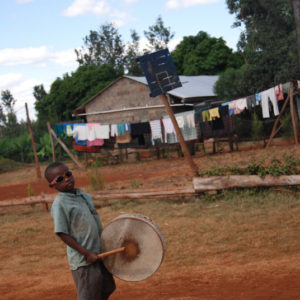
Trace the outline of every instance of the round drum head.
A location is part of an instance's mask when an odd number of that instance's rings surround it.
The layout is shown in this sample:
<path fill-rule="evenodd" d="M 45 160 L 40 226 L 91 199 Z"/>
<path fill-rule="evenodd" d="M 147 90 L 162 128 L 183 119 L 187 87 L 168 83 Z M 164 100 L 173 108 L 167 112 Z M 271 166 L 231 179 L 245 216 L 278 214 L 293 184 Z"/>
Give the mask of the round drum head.
<path fill-rule="evenodd" d="M 161 231 L 157 225 L 151 220 L 143 215 L 131 214 L 124 214 L 112 220 L 103 230 L 101 237 L 102 252 L 106 252 L 118 248 L 125 247 L 124 251 L 120 253 L 106 257 L 103 261 L 107 269 L 114 275 L 122 280 L 131 281 L 138 281 L 146 279 L 154 273 L 159 267 L 163 259 L 166 246 L 165 240 Z"/>

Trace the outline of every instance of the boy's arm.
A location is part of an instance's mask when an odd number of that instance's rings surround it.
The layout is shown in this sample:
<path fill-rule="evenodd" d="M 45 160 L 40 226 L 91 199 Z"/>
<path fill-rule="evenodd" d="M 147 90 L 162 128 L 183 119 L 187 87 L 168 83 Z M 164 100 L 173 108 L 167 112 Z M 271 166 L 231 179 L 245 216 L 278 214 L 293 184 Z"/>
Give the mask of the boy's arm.
<path fill-rule="evenodd" d="M 97 255 L 97 253 L 89 250 L 81 246 L 75 239 L 68 235 L 64 233 L 57 233 L 57 234 L 65 244 L 66 244 L 77 251 L 85 257 L 89 263 L 93 263 L 99 261 L 100 259 Z"/>

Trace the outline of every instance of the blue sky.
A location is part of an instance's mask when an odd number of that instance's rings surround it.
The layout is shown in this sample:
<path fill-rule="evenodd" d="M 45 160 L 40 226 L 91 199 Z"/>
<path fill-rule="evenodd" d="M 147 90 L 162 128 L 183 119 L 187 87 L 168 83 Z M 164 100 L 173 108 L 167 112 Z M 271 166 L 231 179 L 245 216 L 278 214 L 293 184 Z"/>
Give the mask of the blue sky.
<path fill-rule="evenodd" d="M 15 108 L 19 120 L 25 118 L 25 112 L 24 103 L 28 103 L 31 118 L 35 120 L 33 89 L 35 85 L 43 84 L 47 91 L 55 79 L 75 70 L 78 66 L 74 49 L 83 46 L 83 38 L 88 35 L 90 30 L 98 30 L 100 25 L 109 22 L 115 24 L 125 43 L 130 41 L 130 30 L 134 29 L 140 34 L 142 44 L 144 38 L 143 31 L 155 23 L 157 17 L 161 16 L 166 27 L 170 27 L 175 36 L 168 46 L 171 51 L 184 36 L 195 35 L 202 30 L 214 37 L 223 37 L 229 47 L 235 49 L 241 29 L 231 27 L 234 22 L 234 16 L 229 14 L 225 0 L 105 0 L 1 0 L 0 5 L 0 18 L 1 22 L 0 33 L 0 90 L 10 90 L 16 100 Z"/>

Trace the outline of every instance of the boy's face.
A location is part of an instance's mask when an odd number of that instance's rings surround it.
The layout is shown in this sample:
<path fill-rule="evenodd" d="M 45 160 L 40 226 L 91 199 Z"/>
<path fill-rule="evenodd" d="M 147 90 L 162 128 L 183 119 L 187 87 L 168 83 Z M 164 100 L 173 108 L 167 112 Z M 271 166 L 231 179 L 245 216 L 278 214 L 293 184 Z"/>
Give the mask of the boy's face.
<path fill-rule="evenodd" d="M 75 182 L 73 175 L 72 175 L 67 166 L 63 165 L 62 165 L 52 169 L 52 170 L 48 175 L 49 186 L 54 188 L 61 192 L 71 192 L 74 190 Z"/>

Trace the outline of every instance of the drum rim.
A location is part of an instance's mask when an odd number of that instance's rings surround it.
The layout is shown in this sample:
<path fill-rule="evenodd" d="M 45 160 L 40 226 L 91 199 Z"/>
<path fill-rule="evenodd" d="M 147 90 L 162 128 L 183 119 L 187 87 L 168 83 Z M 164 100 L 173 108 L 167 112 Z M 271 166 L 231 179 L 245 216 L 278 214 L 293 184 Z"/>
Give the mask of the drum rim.
<path fill-rule="evenodd" d="M 153 220 L 146 216 L 142 214 L 136 214 L 138 213 L 131 214 L 127 213 L 123 213 L 112 220 L 103 228 L 102 232 L 104 231 L 106 227 L 118 220 L 123 219 L 131 219 L 141 221 L 145 223 L 151 227 L 154 231 L 157 236 L 158 236 L 162 246 L 162 254 L 161 258 L 157 267 L 152 273 L 145 277 L 141 279 L 131 280 L 124 279 L 113 273 L 109 270 L 112 274 L 121 280 L 133 282 L 136 282 L 144 280 L 152 276 L 159 268 L 164 260 L 166 248 L 166 242 L 163 234 L 160 228 L 159 227 Z M 105 264 L 105 261 L 110 258 L 108 257 L 103 259 L 103 263 Z"/>

